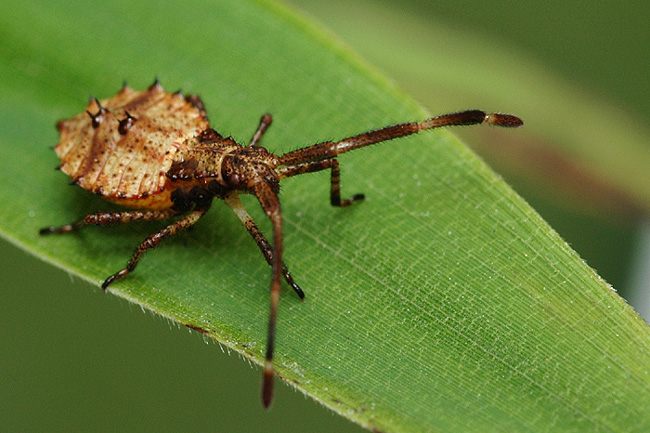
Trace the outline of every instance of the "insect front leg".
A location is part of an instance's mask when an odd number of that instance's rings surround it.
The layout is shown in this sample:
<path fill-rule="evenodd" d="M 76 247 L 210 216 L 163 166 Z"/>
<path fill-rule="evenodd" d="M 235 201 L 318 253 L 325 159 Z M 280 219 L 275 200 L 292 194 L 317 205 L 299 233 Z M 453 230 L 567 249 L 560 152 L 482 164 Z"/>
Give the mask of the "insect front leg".
<path fill-rule="evenodd" d="M 191 226 L 197 222 L 207 211 L 210 207 L 209 202 L 207 206 L 198 207 L 187 215 L 148 237 L 141 243 L 133 254 L 126 267 L 106 279 L 102 285 L 102 289 L 107 290 L 108 286 L 114 281 L 125 276 L 129 273 L 134 270 L 142 256 L 146 251 L 158 245 L 162 240 L 171 236 L 182 230 Z"/>
<path fill-rule="evenodd" d="M 259 229 L 252 218 L 244 207 L 237 192 L 231 192 L 224 200 L 236 214 L 257 244 L 269 265 L 272 265 L 273 259 L 273 248 Z M 282 262 L 282 272 L 287 283 L 291 286 L 301 299 L 304 299 L 305 295 L 302 289 L 294 281 L 286 265 Z"/>
<path fill-rule="evenodd" d="M 261 117 L 259 125 L 257 130 L 253 136 L 248 146 L 250 147 L 254 147 L 258 145 L 265 132 L 272 123 L 272 117 L 268 112 Z"/>
<path fill-rule="evenodd" d="M 290 166 L 283 167 L 277 170 L 281 179 L 301 174 L 320 171 L 331 168 L 331 179 L 330 200 L 332 205 L 338 207 L 347 207 L 355 201 L 363 200 L 365 198 L 364 194 L 356 194 L 347 199 L 341 200 L 340 183 L 340 174 L 339 163 L 337 159 L 333 158 L 319 161 L 308 162 Z"/>
<path fill-rule="evenodd" d="M 87 215 L 81 219 L 71 224 L 57 227 L 55 226 L 42 228 L 39 232 L 40 234 L 61 233 L 67 233 L 78 230 L 87 225 L 94 225 L 103 226 L 116 223 L 126 223 L 134 221 L 145 221 L 166 219 L 177 215 L 177 211 L 171 210 L 126 211 L 122 212 L 100 212 Z"/>

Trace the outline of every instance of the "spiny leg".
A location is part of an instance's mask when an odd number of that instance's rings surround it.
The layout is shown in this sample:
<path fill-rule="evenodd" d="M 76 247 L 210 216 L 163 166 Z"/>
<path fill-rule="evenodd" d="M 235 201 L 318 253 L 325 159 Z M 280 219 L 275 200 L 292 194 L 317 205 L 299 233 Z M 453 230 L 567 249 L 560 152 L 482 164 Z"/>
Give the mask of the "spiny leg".
<path fill-rule="evenodd" d="M 272 118 L 270 114 L 266 113 L 261 117 L 259 125 L 257 130 L 253 136 L 248 146 L 250 147 L 254 147 L 258 145 L 265 132 L 272 123 Z"/>
<path fill-rule="evenodd" d="M 434 117 L 421 122 L 411 122 L 386 127 L 347 138 L 335 143 L 327 142 L 317 144 L 287 153 L 280 158 L 279 165 L 289 166 L 311 161 L 330 159 L 344 153 L 358 148 L 401 137 L 414 134 L 424 130 L 450 126 L 472 125 L 484 123 L 504 127 L 517 127 L 523 125 L 523 121 L 515 116 L 507 114 L 486 113 L 478 110 L 470 110 Z"/>
<path fill-rule="evenodd" d="M 260 182 L 253 187 L 253 191 L 266 214 L 272 222 L 273 230 L 272 277 L 270 292 L 270 308 L 268 324 L 266 356 L 263 374 L 262 395 L 262 401 L 265 408 L 270 406 L 273 396 L 273 384 L 274 374 L 272 361 L 274 352 L 275 339 L 278 305 L 279 307 L 282 272 L 282 242 L 283 238 L 282 227 L 282 219 L 280 203 L 276 193 L 271 186 L 263 182 Z"/>
<path fill-rule="evenodd" d="M 356 194 L 347 199 L 341 200 L 340 185 L 340 174 L 339 163 L 337 159 L 334 158 L 317 161 L 313 161 L 290 166 L 287 166 L 277 169 L 277 171 L 281 179 L 301 174 L 320 171 L 331 168 L 331 185 L 330 198 L 332 206 L 343 207 L 349 206 L 355 201 L 363 200 L 365 198 L 364 194 Z"/>
<path fill-rule="evenodd" d="M 362 200 L 366 197 L 363 193 L 356 194 L 347 199 L 341 200 L 340 187 L 340 174 L 339 163 L 337 159 L 331 159 L 331 185 L 330 198 L 332 206 L 341 207 L 346 207 L 353 203 L 353 202 Z"/>
<path fill-rule="evenodd" d="M 39 232 L 40 234 L 63 233 L 67 233 L 78 230 L 87 225 L 93 225 L 102 226 L 117 223 L 126 223 L 134 221 L 142 221 L 166 219 L 179 214 L 173 210 L 150 210 L 148 211 L 135 211 L 113 212 L 100 212 L 87 215 L 74 223 L 58 227 L 48 227 L 42 228 Z"/>
<path fill-rule="evenodd" d="M 256 242 L 269 265 L 272 265 L 273 259 L 273 249 L 243 205 L 237 192 L 231 192 L 224 200 L 235 213 Z M 301 299 L 304 299 L 305 295 L 302 289 L 294 281 L 286 265 L 282 262 L 282 272 L 287 283 L 291 286 Z"/>
<path fill-rule="evenodd" d="M 159 231 L 147 237 L 138 247 L 127 264 L 126 267 L 106 279 L 102 285 L 102 289 L 107 290 L 108 286 L 114 281 L 125 276 L 129 273 L 134 270 L 142 256 L 146 251 L 157 246 L 162 240 L 175 234 L 181 230 L 189 227 L 196 223 L 207 211 L 210 207 L 209 202 L 208 205 L 203 207 L 198 207 L 190 213 Z"/>

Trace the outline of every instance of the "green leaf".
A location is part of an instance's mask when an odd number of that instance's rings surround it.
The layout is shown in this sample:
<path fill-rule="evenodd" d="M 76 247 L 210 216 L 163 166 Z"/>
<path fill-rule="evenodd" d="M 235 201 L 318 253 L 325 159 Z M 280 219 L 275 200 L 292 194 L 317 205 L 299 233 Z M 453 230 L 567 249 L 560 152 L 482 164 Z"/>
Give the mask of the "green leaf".
<path fill-rule="evenodd" d="M 286 381 L 349 419 L 377 431 L 622 431 L 645 431 L 650 427 L 645 413 L 650 401 L 650 334 L 645 323 L 507 185 L 447 131 L 436 131 L 354 152 L 340 157 L 344 195 L 364 192 L 368 200 L 347 209 L 329 207 L 327 172 L 286 180 L 282 192 L 287 265 L 308 295 L 302 303 L 287 289 L 282 295 L 275 367 Z M 392 123 L 425 118 L 428 114 L 329 36 L 283 8 L 268 2 L 226 1 L 185 4 L 159 1 L 83 5 L 65 1 L 35 7 L 17 2 L 9 14 L 0 14 L 0 35 L 4 48 L 0 65 L 0 200 L 0 230 L 3 236 L 40 257 L 96 284 L 123 266 L 133 248 L 160 224 L 135 224 L 104 229 L 90 228 L 77 235 L 37 237 L 39 227 L 64 223 L 109 206 L 81 189 L 65 187 L 68 178 L 52 169 L 58 162 L 48 147 L 58 140 L 52 123 L 82 111 L 88 94 L 109 98 L 126 78 L 133 88 L 144 88 L 156 74 L 166 87 L 202 95 L 213 127 L 244 142 L 250 137 L 262 112 L 272 112 L 275 120 L 263 144 L 279 153 L 322 140 L 341 138 Z M 225 205 L 216 207 L 194 228 L 146 255 L 136 272 L 113 286 L 112 293 L 202 332 L 258 363 L 263 358 L 270 272 L 254 243 Z M 266 233 L 270 227 L 252 198 L 245 203 Z M 499 130 L 496 139 L 518 140 L 522 132 Z"/>
<path fill-rule="evenodd" d="M 522 141 L 495 140 L 495 136 L 484 129 L 463 130 L 461 134 L 471 139 L 472 148 L 511 179 L 526 178 L 528 183 L 534 183 L 531 194 L 535 196 L 546 193 L 552 199 L 564 198 L 563 205 L 602 216 L 609 212 L 614 223 L 629 223 L 630 215 L 650 214 L 650 184 L 646 169 L 650 164 L 650 131 L 642 120 L 643 113 L 631 112 L 637 116 L 629 116 L 611 100 L 603 100 L 586 92 L 542 65 L 559 61 L 568 53 L 555 54 L 563 44 L 545 46 L 543 59 L 532 59 L 519 49 L 526 42 L 506 40 L 501 32 L 492 41 L 483 33 L 473 32 L 442 20 L 449 5 L 425 5 L 421 0 L 406 8 L 396 0 L 385 2 L 369 2 L 365 0 L 350 0 L 336 4 L 306 0 L 290 0 L 316 16 L 365 57 L 384 70 L 417 99 L 431 109 L 438 110 L 442 107 L 496 107 L 501 110 L 514 110 L 528 120 Z M 551 26 L 554 15 L 568 12 L 557 10 L 548 16 L 540 17 L 539 25 L 546 23 L 547 34 L 561 29 Z M 464 13 L 472 16 L 486 14 L 482 7 L 493 8 L 488 4 L 465 7 Z M 575 65 L 569 67 L 577 75 L 591 74 L 598 59 L 590 59 L 588 69 L 582 71 Z M 349 18 L 361 14 L 373 25 L 361 26 Z M 507 13 L 500 9 L 493 21 L 507 20 Z M 604 52 L 616 53 L 616 45 L 607 47 Z M 618 69 L 631 69 L 631 65 L 619 65 Z M 528 6 L 533 11 L 538 5 L 532 2 Z M 573 29 L 567 25 L 564 29 L 571 34 Z M 562 36 L 556 35 L 557 41 L 566 41 Z M 590 40 L 584 45 L 593 46 L 594 40 Z M 579 42 L 571 49 L 579 49 Z"/>

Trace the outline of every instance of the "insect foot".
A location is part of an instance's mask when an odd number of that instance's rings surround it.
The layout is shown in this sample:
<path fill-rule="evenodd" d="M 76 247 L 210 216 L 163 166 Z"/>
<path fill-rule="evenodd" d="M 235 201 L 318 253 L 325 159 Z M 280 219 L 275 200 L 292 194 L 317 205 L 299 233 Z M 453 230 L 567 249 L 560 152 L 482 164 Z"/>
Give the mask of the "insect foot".
<path fill-rule="evenodd" d="M 69 233 L 90 225 L 104 226 L 110 224 L 178 218 L 140 243 L 123 269 L 108 277 L 102 284 L 103 289 L 134 271 L 145 252 L 157 246 L 161 241 L 197 223 L 210 208 L 214 199 L 223 200 L 235 213 L 258 247 L 271 270 L 269 313 L 261 395 L 264 407 L 268 408 L 272 403 L 274 374 L 273 360 L 281 285 L 283 279 L 302 300 L 306 294 L 294 280 L 283 260 L 283 220 L 278 192 L 281 179 L 324 170 L 330 170 L 330 204 L 336 207 L 345 207 L 364 199 L 363 193 L 342 200 L 338 156 L 349 151 L 440 127 L 482 124 L 509 127 L 519 127 L 524 123 L 516 116 L 471 110 L 442 115 L 419 122 L 402 123 L 366 132 L 335 142 L 323 142 L 278 155 L 273 154 L 261 145 L 264 134 L 273 121 L 270 114 L 263 114 L 249 144 L 240 144 L 231 137 L 224 137 L 209 126 L 203 102 L 197 95 L 183 96 L 180 92 L 167 93 L 157 81 L 144 91 L 135 91 L 126 85 L 112 98 L 102 100 L 92 99 L 83 112 L 57 124 L 61 139 L 54 149 L 61 161 L 59 169 L 72 178 L 71 183 L 114 203 L 130 208 L 126 211 L 93 213 L 72 224 L 41 229 L 40 234 Z M 268 241 L 241 202 L 241 193 L 254 195 L 272 224 L 272 243 Z"/>

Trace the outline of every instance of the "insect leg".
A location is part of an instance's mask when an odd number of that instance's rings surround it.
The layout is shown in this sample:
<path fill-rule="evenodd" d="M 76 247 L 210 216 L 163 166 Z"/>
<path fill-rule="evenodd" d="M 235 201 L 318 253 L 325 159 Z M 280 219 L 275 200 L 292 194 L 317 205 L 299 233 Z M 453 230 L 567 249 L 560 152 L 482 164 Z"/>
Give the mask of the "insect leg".
<path fill-rule="evenodd" d="M 272 118 L 270 114 L 266 113 L 261 117 L 259 125 L 257 130 L 253 136 L 248 146 L 250 147 L 254 147 L 258 145 L 262 137 L 272 122 Z"/>
<path fill-rule="evenodd" d="M 504 127 L 517 127 L 523 125 L 522 120 L 513 115 L 488 113 L 477 110 L 469 110 L 430 118 L 422 122 L 403 123 L 371 131 L 347 138 L 335 143 L 327 142 L 317 144 L 287 153 L 280 158 L 279 164 L 288 166 L 311 161 L 329 159 L 346 152 L 362 147 L 397 138 L 414 134 L 424 130 L 432 129 L 449 126 L 471 125 L 484 123 Z"/>
<path fill-rule="evenodd" d="M 364 194 L 357 194 L 347 199 L 341 200 L 340 185 L 340 174 L 339 163 L 337 159 L 333 158 L 317 161 L 313 161 L 290 166 L 280 167 L 277 171 L 281 179 L 301 174 L 324 170 L 330 168 L 331 170 L 331 185 L 330 198 L 332 206 L 343 207 L 348 206 L 354 202 L 365 198 Z"/>
<path fill-rule="evenodd" d="M 280 203 L 276 193 L 269 185 L 263 182 L 260 182 L 253 187 L 253 191 L 265 212 L 271 221 L 273 226 L 273 235 L 272 276 L 270 292 L 270 309 L 268 326 L 266 356 L 263 374 L 262 395 L 262 401 L 265 408 L 270 406 L 273 396 L 273 384 L 274 374 L 272 361 L 274 352 L 277 312 L 280 299 L 281 280 L 282 276 L 282 242 L 283 238 L 282 227 L 282 219 Z"/>
<path fill-rule="evenodd" d="M 134 221 L 144 221 L 165 219 L 177 215 L 177 211 L 169 210 L 128 211 L 120 212 L 100 212 L 87 215 L 74 223 L 58 227 L 48 227 L 42 228 L 39 232 L 40 234 L 61 233 L 66 233 L 78 230 L 87 225 L 95 225 L 102 226 L 117 223 L 126 223 Z"/>
<path fill-rule="evenodd" d="M 107 278 L 102 285 L 102 289 L 107 290 L 108 286 L 114 281 L 125 276 L 130 272 L 134 270 L 142 256 L 146 251 L 157 246 L 162 240 L 175 234 L 179 231 L 193 225 L 206 213 L 210 206 L 209 204 L 203 207 L 198 207 L 190 213 L 159 231 L 146 238 L 138 247 L 127 264 L 127 266 L 115 274 Z"/>
<path fill-rule="evenodd" d="M 237 193 L 232 191 L 224 200 L 235 213 L 256 242 L 269 265 L 272 265 L 273 259 L 273 249 L 263 234 L 259 229 L 252 218 L 244 207 Z M 287 283 L 291 286 L 301 299 L 304 299 L 305 295 L 302 289 L 294 281 L 286 265 L 283 262 L 282 267 L 282 272 Z"/>

